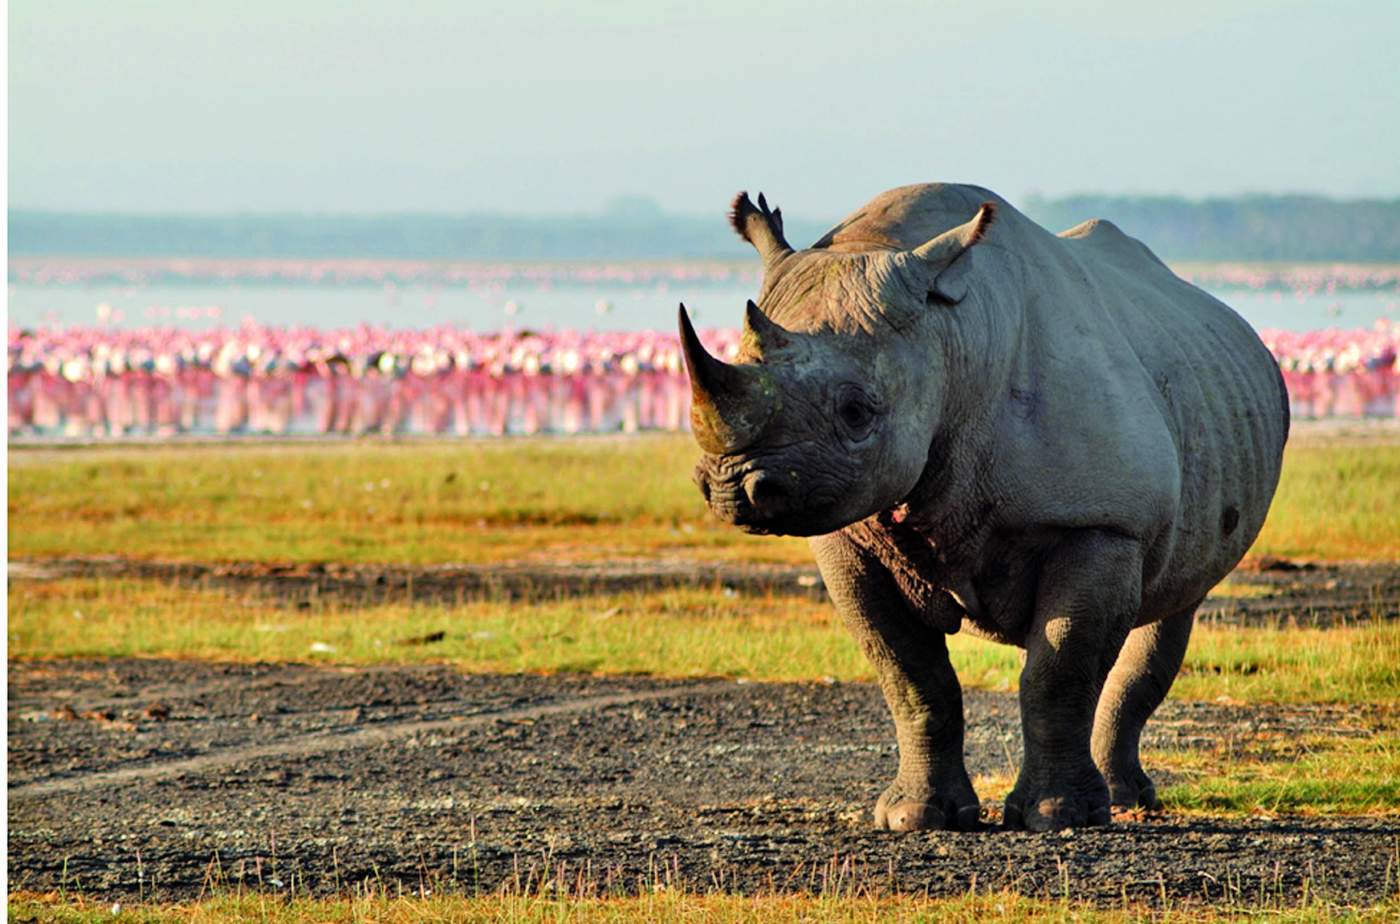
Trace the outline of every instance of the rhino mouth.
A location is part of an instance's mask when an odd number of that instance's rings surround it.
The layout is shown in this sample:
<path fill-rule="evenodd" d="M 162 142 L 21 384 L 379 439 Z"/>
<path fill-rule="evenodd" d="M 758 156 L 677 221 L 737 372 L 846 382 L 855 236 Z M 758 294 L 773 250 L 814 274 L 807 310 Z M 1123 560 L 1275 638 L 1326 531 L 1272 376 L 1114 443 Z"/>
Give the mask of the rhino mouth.
<path fill-rule="evenodd" d="M 838 530 L 845 524 L 831 518 L 831 505 L 811 508 L 803 514 L 763 520 L 733 520 L 732 524 L 741 531 L 753 535 L 764 535 L 806 537 L 821 535 Z"/>
<path fill-rule="evenodd" d="M 712 512 L 720 519 L 750 534 L 794 535 L 801 536 L 818 535 L 840 528 L 841 524 L 832 525 L 837 505 L 836 492 L 820 491 L 802 491 L 795 475 L 753 465 L 735 467 L 719 465 L 707 458 L 696 467 L 694 479 Z"/>

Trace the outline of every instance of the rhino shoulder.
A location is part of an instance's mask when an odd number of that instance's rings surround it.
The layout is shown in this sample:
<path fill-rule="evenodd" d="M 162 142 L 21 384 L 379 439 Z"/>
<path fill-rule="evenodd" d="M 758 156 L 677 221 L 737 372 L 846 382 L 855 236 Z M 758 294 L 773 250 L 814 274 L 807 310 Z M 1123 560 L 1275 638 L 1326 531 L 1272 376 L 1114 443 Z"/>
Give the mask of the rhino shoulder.
<path fill-rule="evenodd" d="M 967 221 L 983 203 L 990 200 L 998 203 L 1000 221 L 1004 220 L 1009 204 L 989 190 L 967 184 L 927 183 L 898 187 L 882 193 L 845 218 L 814 244 L 811 249 L 824 249 L 839 252 L 858 252 L 872 250 L 908 250 L 923 244 L 940 234 Z"/>
<path fill-rule="evenodd" d="M 1169 268 L 1142 242 L 1125 233 L 1110 220 L 1095 217 L 1057 234 L 1058 239 L 1077 246 L 1085 246 L 1118 263 L 1140 265 L 1144 262 L 1169 272 Z"/>

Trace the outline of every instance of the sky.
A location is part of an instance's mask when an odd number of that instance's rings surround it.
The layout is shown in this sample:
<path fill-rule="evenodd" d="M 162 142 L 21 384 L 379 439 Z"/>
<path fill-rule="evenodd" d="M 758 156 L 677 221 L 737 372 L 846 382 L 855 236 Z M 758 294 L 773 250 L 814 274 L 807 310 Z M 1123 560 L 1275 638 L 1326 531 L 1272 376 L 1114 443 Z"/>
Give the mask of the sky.
<path fill-rule="evenodd" d="M 978 183 L 1011 198 L 1091 192 L 1210 196 L 1254 192 L 1310 192 L 1346 197 L 1400 196 L 1400 3 L 1395 0 L 1174 0 L 1170 2 L 900 2 L 592 0 L 586 3 L 274 0 L 12 0 L 9 4 L 9 207 L 156 213 L 589 213 L 619 196 L 648 196 L 669 212 L 721 214 L 736 189 L 763 190 L 790 215 L 838 217 L 887 187 L 936 180 Z"/>

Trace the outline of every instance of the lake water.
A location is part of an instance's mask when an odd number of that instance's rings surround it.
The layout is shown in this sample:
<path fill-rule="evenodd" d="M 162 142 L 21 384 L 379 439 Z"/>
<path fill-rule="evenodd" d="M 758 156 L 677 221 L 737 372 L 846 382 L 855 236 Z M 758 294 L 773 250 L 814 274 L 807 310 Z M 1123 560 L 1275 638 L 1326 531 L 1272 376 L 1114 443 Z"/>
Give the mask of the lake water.
<path fill-rule="evenodd" d="M 608 330 L 673 329 L 678 301 L 684 301 L 702 327 L 738 326 L 745 300 L 755 295 L 753 284 L 561 285 L 507 285 L 499 287 L 231 284 L 201 282 L 143 285 L 10 283 L 7 315 L 11 326 L 64 325 L 134 327 L 154 325 L 193 328 L 234 325 L 248 317 L 265 324 L 339 327 L 368 324 L 410 329 L 449 324 L 480 330 L 533 327 Z M 1400 321 L 1400 292 L 1392 289 L 1308 293 L 1222 287 L 1211 291 L 1257 327 L 1304 331 L 1325 327 L 1370 328 L 1379 317 Z"/>

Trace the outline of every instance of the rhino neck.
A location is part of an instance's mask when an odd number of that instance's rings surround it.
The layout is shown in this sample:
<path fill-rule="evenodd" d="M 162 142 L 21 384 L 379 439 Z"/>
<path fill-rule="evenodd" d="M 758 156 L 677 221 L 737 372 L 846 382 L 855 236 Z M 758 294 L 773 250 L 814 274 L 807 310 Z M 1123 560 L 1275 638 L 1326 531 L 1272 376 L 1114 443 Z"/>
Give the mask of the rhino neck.
<path fill-rule="evenodd" d="M 974 541 L 996 499 L 985 496 L 988 479 L 981 476 L 996 463 L 997 418 L 1006 401 L 1020 363 L 1025 360 L 1028 331 L 1026 306 L 1018 294 L 1022 289 L 1020 268 L 1011 260 L 986 260 L 978 275 L 984 277 L 964 301 L 953 307 L 930 306 L 924 327 L 927 347 L 941 359 L 937 421 L 930 434 L 928 460 L 917 483 L 906 499 L 923 533 L 948 551 Z"/>

